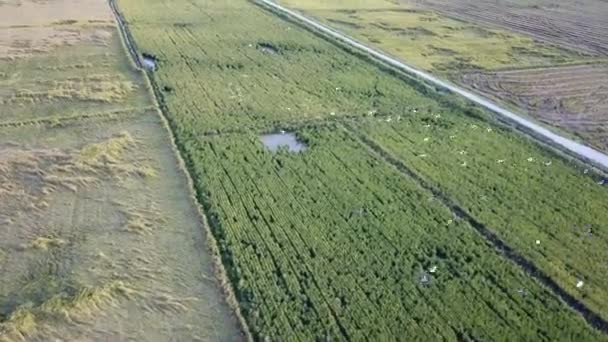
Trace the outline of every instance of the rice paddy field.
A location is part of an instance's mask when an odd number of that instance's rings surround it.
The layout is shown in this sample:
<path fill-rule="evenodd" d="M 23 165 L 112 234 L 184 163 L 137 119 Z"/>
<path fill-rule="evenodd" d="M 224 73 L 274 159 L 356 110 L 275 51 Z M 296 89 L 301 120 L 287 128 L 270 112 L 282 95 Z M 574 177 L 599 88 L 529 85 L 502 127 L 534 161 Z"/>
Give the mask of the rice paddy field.
<path fill-rule="evenodd" d="M 280 3 L 304 13 L 365 43 L 388 53 L 415 67 L 434 73 L 501 103 L 554 129 L 570 135 L 602 151 L 608 151 L 606 125 L 602 115 L 608 105 L 607 90 L 603 83 L 607 59 L 606 28 L 601 22 L 608 14 L 606 3 L 598 0 L 586 0 L 573 3 L 557 3 L 540 0 L 528 1 L 508 0 L 471 2 L 432 0 L 411 1 L 374 0 L 370 1 L 348 0 L 316 1 L 283 0 Z"/>
<path fill-rule="evenodd" d="M 561 340 L 605 341 L 608 330 L 606 273 L 608 208 L 606 180 L 601 173 L 565 159 L 496 121 L 491 115 L 383 69 L 245 0 L 209 1 L 118 0 L 118 4 L 140 53 L 154 58 L 157 68 L 147 73 L 193 179 L 197 198 L 207 216 L 232 288 L 253 339 L 268 341 L 301 340 Z M 543 54 L 524 63 L 568 62 L 573 55 L 515 35 L 498 36 Z M 267 132 L 298 139 L 297 153 L 288 147 L 269 150 Z M 510 54 L 491 50 L 499 56 L 490 62 L 497 66 Z"/>
<path fill-rule="evenodd" d="M 245 339 L 238 321 L 228 304 L 215 268 L 216 258 L 209 247 L 204 224 L 164 122 L 154 101 L 143 73 L 133 66 L 123 46 L 111 12 L 106 1 L 0 1 L 0 159 L 0 341 L 169 341 L 233 341 Z"/>

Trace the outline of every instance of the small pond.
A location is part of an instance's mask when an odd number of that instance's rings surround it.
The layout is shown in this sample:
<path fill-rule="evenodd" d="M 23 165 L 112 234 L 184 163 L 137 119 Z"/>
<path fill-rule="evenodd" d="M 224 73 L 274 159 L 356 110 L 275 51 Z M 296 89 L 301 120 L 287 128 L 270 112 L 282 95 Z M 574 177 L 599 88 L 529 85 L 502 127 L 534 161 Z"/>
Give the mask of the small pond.
<path fill-rule="evenodd" d="M 157 69 L 157 62 L 155 58 L 149 55 L 144 54 L 142 57 L 142 62 L 144 67 L 148 70 L 152 71 L 156 71 Z"/>
<path fill-rule="evenodd" d="M 273 44 L 265 43 L 258 43 L 257 46 L 258 49 L 265 53 L 275 55 L 279 54 L 279 49 L 275 46 Z"/>
<path fill-rule="evenodd" d="M 306 144 L 299 141 L 294 133 L 283 132 L 281 133 L 261 135 L 261 140 L 268 149 L 273 152 L 277 152 L 281 148 L 287 148 L 288 152 L 297 153 L 305 151 L 308 148 Z"/>

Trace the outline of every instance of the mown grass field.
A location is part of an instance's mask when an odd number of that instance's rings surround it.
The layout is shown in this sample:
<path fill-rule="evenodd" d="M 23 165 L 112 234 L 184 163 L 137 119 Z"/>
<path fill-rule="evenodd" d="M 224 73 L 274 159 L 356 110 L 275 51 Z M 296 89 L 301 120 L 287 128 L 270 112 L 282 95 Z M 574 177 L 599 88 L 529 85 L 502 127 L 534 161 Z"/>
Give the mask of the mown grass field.
<path fill-rule="evenodd" d="M 132 66 L 122 45 L 106 2 L 59 0 L 50 2 L 27 1 L 0 3 L 0 18 L 4 18 L 0 28 L 0 341 L 112 341 L 221 340 L 234 341 L 242 339 L 241 328 L 226 303 L 213 269 L 215 263 L 205 240 L 205 229 L 164 123 L 156 108 L 143 73 Z"/>
<path fill-rule="evenodd" d="M 565 293 L 604 319 L 607 305 L 604 272 L 607 209 L 606 188 L 597 184 L 600 177 L 560 158 L 495 122 L 490 116 L 450 98 L 411 84 L 243 0 L 178 2 L 123 0 L 118 2 L 140 51 L 157 57 L 159 68 L 151 76 L 195 183 L 199 199 L 209 219 L 242 310 L 254 337 L 259 340 L 364 339 L 379 340 L 405 336 L 409 339 L 485 340 L 500 337 L 517 340 L 602 340 L 605 336 L 561 299 L 558 290 L 545 286 L 538 275 L 512 260 L 453 207 L 457 206 L 557 285 Z M 274 155 L 261 144 L 260 134 L 279 129 L 294 131 L 310 148 L 296 155 L 283 150 Z"/>

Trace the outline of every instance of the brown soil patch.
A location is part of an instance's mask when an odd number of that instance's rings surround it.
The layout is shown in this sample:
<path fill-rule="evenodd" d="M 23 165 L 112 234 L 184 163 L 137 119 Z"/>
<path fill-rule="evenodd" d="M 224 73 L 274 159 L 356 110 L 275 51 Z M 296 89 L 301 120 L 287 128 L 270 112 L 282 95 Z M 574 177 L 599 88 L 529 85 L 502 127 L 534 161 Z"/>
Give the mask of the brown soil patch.
<path fill-rule="evenodd" d="M 583 65 L 508 71 L 470 73 L 461 77 L 461 81 L 477 91 L 499 98 L 524 109 L 541 121 L 562 128 L 580 135 L 589 143 L 608 152 L 608 94 L 608 65 L 604 64 L 597 65 Z"/>

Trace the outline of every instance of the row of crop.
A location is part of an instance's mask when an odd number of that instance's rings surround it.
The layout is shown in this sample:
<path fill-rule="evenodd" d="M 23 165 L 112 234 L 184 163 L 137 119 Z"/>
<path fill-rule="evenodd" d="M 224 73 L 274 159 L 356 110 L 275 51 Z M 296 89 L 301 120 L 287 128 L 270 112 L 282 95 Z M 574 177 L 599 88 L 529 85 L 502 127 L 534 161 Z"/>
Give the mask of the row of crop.
<path fill-rule="evenodd" d="M 295 26 L 273 18 L 256 7 L 240 12 L 220 12 L 220 18 L 210 17 L 206 11 L 226 7 L 222 4 L 210 4 L 206 2 L 201 7 L 200 22 L 190 25 L 179 25 L 181 18 L 165 18 L 160 22 L 140 24 L 136 21 L 130 26 L 141 50 L 158 56 L 159 68 L 155 74 L 161 88 L 169 89 L 163 95 L 169 106 L 180 112 L 180 119 L 190 126 L 199 127 L 204 126 L 206 130 L 223 130 L 275 122 L 288 122 L 345 116 L 367 116 L 376 113 L 405 113 L 426 103 L 427 99 L 399 79 L 380 72 L 377 67 L 357 58 Z M 126 5 L 136 0 L 122 0 Z"/>
<path fill-rule="evenodd" d="M 385 164 L 365 153 L 352 139 L 340 132 L 328 130 L 324 132 L 308 132 L 307 138 L 316 142 L 315 147 L 304 155 L 271 155 L 251 136 L 213 137 L 191 147 L 197 171 L 211 202 L 239 270 L 238 293 L 248 293 L 247 299 L 240 298 L 249 321 L 260 336 L 287 337 L 298 331 L 305 340 L 324 332 L 335 338 L 341 326 L 351 338 L 379 338 L 403 333 L 413 337 L 433 336 L 453 339 L 464 335 L 476 338 L 489 338 L 499 331 L 505 336 L 535 338 L 540 333 L 559 338 L 564 324 L 568 324 L 573 337 L 593 338 L 593 333 L 580 318 L 552 295 L 498 255 L 465 222 L 453 221 L 451 213 L 413 183 Z M 433 266 L 437 267 L 436 273 L 429 273 Z M 422 279 L 426 274 L 432 281 Z"/>
<path fill-rule="evenodd" d="M 384 163 L 368 155 L 345 135 L 328 130 L 323 133 L 307 132 L 311 150 L 302 155 L 270 155 L 253 136 L 231 135 L 202 138 L 210 130 L 245 128 L 264 122 L 288 121 L 356 114 L 372 118 L 379 113 L 387 125 L 400 124 L 405 134 L 387 137 L 397 147 L 401 140 L 417 141 L 415 128 L 410 136 L 409 129 L 417 123 L 430 131 L 421 141 L 431 142 L 431 136 L 463 126 L 471 121 L 456 112 L 446 123 L 438 116 L 440 106 L 405 83 L 298 29 L 268 16 L 244 0 L 173 2 L 158 14 L 159 0 L 147 4 L 134 0 L 121 0 L 128 8 L 137 7 L 138 18 L 130 23 L 141 48 L 159 57 L 160 69 L 154 74 L 175 131 L 196 181 L 199 197 L 208 214 L 245 314 L 256 336 L 312 338 L 325 336 L 357 339 L 404 334 L 417 337 L 492 339 L 499 333 L 512 339 L 563 338 L 565 325 L 571 338 L 586 339 L 597 337 L 583 321 L 542 287 L 492 251 L 470 226 L 456 220 L 427 194 Z M 504 134 L 503 149 L 525 145 L 518 136 Z M 440 270 L 432 287 L 422 277 L 437 263 Z M 411 147 L 413 158 L 428 158 L 424 145 Z M 487 148 L 486 142 L 469 139 L 477 151 Z M 259 42 L 278 48 L 276 53 L 258 49 Z M 201 16 L 179 17 L 186 9 Z M 538 160 L 543 154 L 535 149 L 529 158 Z"/>
<path fill-rule="evenodd" d="M 403 160 L 410 168 L 434 184 L 502 238 L 536 263 L 570 292 L 599 312 L 607 312 L 608 304 L 605 300 L 608 290 L 604 285 L 608 280 L 606 269 L 608 233 L 605 224 L 608 220 L 608 203 L 606 190 L 590 172 L 566 163 L 529 142 L 520 139 L 509 133 L 454 112 L 448 113 L 424 113 L 399 122 L 368 122 L 360 125 L 372 139 Z M 575 287 L 579 281 L 585 282 L 582 288 Z"/>

